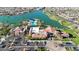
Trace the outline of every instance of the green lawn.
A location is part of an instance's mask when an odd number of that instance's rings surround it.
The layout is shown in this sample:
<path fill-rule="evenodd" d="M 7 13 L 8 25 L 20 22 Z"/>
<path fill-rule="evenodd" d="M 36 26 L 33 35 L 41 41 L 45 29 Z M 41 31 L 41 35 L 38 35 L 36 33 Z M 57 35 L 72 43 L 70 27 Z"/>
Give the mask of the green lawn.
<path fill-rule="evenodd" d="M 77 37 L 73 39 L 73 43 L 74 41 L 77 46 L 79 43 L 79 37 Z"/>
<path fill-rule="evenodd" d="M 71 23 L 67 21 L 61 22 L 61 21 L 63 18 L 59 17 L 55 15 L 55 16 L 49 13 L 47 13 L 47 14 L 51 19 L 58 21 L 63 25 L 68 27 L 69 26 L 72 27 L 70 29 L 64 29 L 65 30 L 61 29 L 62 31 L 72 34 L 75 38 L 71 38 L 73 42 L 76 44 L 79 44 L 79 35 L 77 35 L 77 32 L 79 32 L 79 30 L 75 29 L 73 23 Z M 68 41 L 68 39 L 64 39 L 64 41 Z M 71 29 L 72 28 L 72 29 Z"/>
<path fill-rule="evenodd" d="M 68 29 L 64 30 L 64 31 L 73 35 L 74 37 L 73 39 L 72 37 L 72 41 L 76 43 L 74 44 L 79 44 L 79 37 L 75 31 L 71 29 Z"/>

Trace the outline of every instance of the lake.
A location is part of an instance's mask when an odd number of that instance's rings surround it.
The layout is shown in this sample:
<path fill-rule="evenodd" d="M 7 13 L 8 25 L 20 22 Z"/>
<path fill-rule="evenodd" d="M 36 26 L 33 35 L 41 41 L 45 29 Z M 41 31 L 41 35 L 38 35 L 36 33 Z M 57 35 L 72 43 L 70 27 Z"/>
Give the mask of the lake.
<path fill-rule="evenodd" d="M 26 12 L 22 14 L 18 15 L 10 16 L 0 16 L 0 22 L 4 23 L 13 24 L 20 24 L 18 23 L 24 20 L 29 20 L 31 18 L 36 18 L 44 22 L 45 24 L 53 26 L 59 28 L 63 28 L 65 26 L 63 26 L 57 21 L 51 19 L 41 10 L 37 11 L 34 11 L 26 13 L 28 12 Z"/>

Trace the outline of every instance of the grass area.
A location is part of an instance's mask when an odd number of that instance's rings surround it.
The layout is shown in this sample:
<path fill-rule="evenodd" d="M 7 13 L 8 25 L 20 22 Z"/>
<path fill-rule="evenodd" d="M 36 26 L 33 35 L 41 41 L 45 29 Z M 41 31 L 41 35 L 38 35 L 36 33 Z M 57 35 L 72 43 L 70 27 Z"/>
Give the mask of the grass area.
<path fill-rule="evenodd" d="M 6 28 L 2 28 L 4 29 L 0 29 L 0 36 L 4 35 L 8 35 L 6 34 L 8 33 L 10 29 Z"/>
<path fill-rule="evenodd" d="M 75 37 L 73 38 L 72 39 L 72 40 L 76 45 L 79 44 L 79 37 L 75 31 L 71 29 L 66 29 L 68 30 L 64 30 L 64 31 L 73 35 Z"/>
<path fill-rule="evenodd" d="M 69 22 L 64 20 L 63 23 L 61 20 L 64 18 L 61 18 L 55 15 L 55 16 L 49 13 L 46 14 L 50 17 L 50 18 L 59 22 L 61 23 L 59 24 L 61 24 L 70 28 L 71 29 L 63 29 L 65 30 L 61 29 L 62 30 L 65 32 L 66 32 L 71 34 L 75 37 L 70 39 L 77 45 L 78 43 L 79 45 L 79 35 L 76 33 L 79 32 L 79 30 L 75 29 L 74 25 L 72 24 L 74 23 Z M 68 41 L 68 39 L 64 39 L 64 41 Z"/>
<path fill-rule="evenodd" d="M 66 38 L 64 38 L 63 41 L 70 41 L 70 39 Z"/>
<path fill-rule="evenodd" d="M 77 37 L 73 39 L 73 43 L 74 41 L 77 46 L 79 43 L 79 37 Z"/>

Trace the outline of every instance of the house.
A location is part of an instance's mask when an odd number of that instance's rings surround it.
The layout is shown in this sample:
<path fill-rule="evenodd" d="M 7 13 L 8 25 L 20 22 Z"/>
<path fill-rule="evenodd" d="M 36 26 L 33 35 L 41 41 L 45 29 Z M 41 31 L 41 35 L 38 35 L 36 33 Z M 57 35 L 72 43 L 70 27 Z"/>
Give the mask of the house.
<path fill-rule="evenodd" d="M 37 40 L 37 38 L 42 39 L 47 37 L 47 35 L 41 34 L 32 34 L 32 38 L 36 38 Z"/>
<path fill-rule="evenodd" d="M 44 28 L 44 32 L 48 33 L 47 34 L 47 38 L 52 38 L 54 33 L 56 32 L 56 29 L 51 27 L 52 26 L 48 26 L 45 30 Z"/>
<path fill-rule="evenodd" d="M 14 30 L 14 32 L 15 36 L 19 36 L 22 31 L 19 27 L 16 27 Z"/>
<path fill-rule="evenodd" d="M 39 27 L 31 27 L 29 33 L 30 36 L 31 34 L 32 38 L 46 38 L 47 37 L 47 33 L 43 31 L 45 30 L 43 29 L 39 29 Z"/>
<path fill-rule="evenodd" d="M 53 33 L 56 31 L 54 27 L 53 29 L 51 26 L 49 26 L 43 31 Z"/>
<path fill-rule="evenodd" d="M 61 36 L 64 38 L 69 38 L 69 34 L 65 32 L 62 32 Z"/>
<path fill-rule="evenodd" d="M 39 27 L 31 27 L 29 31 L 29 33 L 39 33 Z"/>

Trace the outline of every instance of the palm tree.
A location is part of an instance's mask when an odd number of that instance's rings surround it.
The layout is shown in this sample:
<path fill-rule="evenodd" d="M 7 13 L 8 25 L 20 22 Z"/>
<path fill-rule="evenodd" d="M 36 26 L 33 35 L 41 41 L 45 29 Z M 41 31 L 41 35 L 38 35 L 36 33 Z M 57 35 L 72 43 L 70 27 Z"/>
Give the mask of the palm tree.
<path fill-rule="evenodd" d="M 43 21 L 39 20 L 38 19 L 37 23 L 39 27 L 45 27 L 45 25 Z"/>
<path fill-rule="evenodd" d="M 37 20 L 37 23 L 39 27 L 42 26 L 42 22 L 39 20 Z"/>

